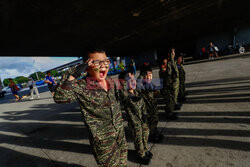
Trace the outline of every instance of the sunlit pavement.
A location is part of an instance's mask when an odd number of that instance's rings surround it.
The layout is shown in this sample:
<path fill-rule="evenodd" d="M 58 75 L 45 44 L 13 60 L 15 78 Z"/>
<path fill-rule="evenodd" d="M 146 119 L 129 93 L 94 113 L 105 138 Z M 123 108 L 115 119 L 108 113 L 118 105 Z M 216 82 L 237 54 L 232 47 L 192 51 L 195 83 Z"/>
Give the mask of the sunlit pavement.
<path fill-rule="evenodd" d="M 163 112 L 164 102 L 159 98 L 160 119 L 159 128 L 165 136 L 164 142 L 158 144 L 149 144 L 154 155 L 152 162 L 149 166 L 170 167 L 194 167 L 198 166 L 213 167 L 229 166 L 236 167 L 246 167 L 250 166 L 250 81 L 250 56 L 246 56 L 238 58 L 194 64 L 185 66 L 186 72 L 188 96 L 186 102 L 179 112 L 179 119 L 171 122 L 167 122 Z M 9 97 L 0 100 L 0 167 L 51 167 L 72 166 L 76 167 L 85 166 L 90 167 L 97 166 L 91 152 L 88 140 L 88 133 L 82 121 L 80 112 L 77 104 L 55 104 L 46 87 L 41 90 L 41 98 L 37 100 L 35 95 L 34 100 L 24 99 L 19 102 L 15 102 Z M 140 166 L 135 158 L 135 153 L 131 137 L 126 127 L 126 131 L 129 145 L 129 166 Z M 158 78 L 158 70 L 154 70 L 154 76 Z"/>

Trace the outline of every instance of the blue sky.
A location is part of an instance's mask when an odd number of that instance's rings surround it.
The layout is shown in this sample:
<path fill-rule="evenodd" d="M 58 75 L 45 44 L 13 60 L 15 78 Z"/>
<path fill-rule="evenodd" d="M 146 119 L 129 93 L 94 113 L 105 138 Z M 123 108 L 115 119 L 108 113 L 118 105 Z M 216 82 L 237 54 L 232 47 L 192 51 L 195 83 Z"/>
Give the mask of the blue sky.
<path fill-rule="evenodd" d="M 79 59 L 76 57 L 0 57 L 0 77 L 3 81 L 4 78 L 14 78 L 18 76 L 25 76 L 27 77 L 34 72 L 39 71 L 45 71 L 57 66 L 62 65 L 64 64 Z"/>

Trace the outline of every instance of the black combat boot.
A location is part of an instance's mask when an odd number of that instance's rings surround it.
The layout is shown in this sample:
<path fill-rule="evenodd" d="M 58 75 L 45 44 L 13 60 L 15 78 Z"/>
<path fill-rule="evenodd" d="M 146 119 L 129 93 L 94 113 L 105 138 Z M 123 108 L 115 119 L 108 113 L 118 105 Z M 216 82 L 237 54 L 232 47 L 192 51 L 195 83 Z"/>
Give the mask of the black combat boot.
<path fill-rule="evenodd" d="M 149 165 L 151 161 L 151 157 L 150 159 L 149 157 L 145 155 L 145 156 L 139 158 L 141 164 L 145 165 Z"/>
<path fill-rule="evenodd" d="M 144 154 L 151 159 L 152 159 L 153 155 L 150 151 L 148 151 Z"/>
<path fill-rule="evenodd" d="M 158 142 L 162 142 L 163 138 L 164 140 L 164 135 L 163 135 L 159 133 L 158 136 Z"/>
<path fill-rule="evenodd" d="M 176 103 L 174 109 L 175 110 L 180 110 L 181 108 L 181 104 L 180 103 Z"/>
<path fill-rule="evenodd" d="M 162 142 L 163 138 L 164 140 L 164 135 L 161 134 L 157 131 L 153 133 L 150 133 L 149 138 L 149 142 L 155 143 L 159 143 Z"/>
<path fill-rule="evenodd" d="M 186 97 L 183 97 L 181 100 L 181 102 L 186 102 Z"/>

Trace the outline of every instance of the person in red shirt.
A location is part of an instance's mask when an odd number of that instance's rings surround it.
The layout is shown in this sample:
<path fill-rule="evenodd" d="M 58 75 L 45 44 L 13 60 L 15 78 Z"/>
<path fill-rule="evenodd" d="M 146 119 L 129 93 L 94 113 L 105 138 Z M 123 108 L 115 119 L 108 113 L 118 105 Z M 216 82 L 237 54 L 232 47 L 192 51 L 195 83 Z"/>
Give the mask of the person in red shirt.
<path fill-rule="evenodd" d="M 16 101 L 22 100 L 20 99 L 22 98 L 18 95 L 18 91 L 19 89 L 13 80 L 14 79 L 9 78 L 9 83 L 10 81 L 9 86 L 11 89 L 12 93 L 16 99 Z"/>

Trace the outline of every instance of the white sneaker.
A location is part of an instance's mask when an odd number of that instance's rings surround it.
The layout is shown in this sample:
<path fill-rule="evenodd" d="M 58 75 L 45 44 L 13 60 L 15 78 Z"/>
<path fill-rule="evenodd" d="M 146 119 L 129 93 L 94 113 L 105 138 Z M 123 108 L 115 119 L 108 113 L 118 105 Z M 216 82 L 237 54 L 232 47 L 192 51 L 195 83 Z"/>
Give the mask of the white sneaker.
<path fill-rule="evenodd" d="M 29 99 L 32 100 L 33 100 L 33 96 L 32 98 Z"/>
<path fill-rule="evenodd" d="M 40 96 L 36 97 L 39 98 L 40 98 Z"/>

